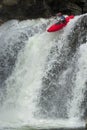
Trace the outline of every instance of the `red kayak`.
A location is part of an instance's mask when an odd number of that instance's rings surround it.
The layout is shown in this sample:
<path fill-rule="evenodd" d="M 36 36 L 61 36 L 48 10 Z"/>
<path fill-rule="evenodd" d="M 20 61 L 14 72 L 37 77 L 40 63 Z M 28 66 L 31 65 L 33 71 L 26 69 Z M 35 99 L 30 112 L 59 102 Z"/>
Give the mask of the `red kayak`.
<path fill-rule="evenodd" d="M 56 23 L 54 24 L 49 28 L 46 30 L 49 32 L 53 32 L 61 30 L 64 26 L 65 27 L 70 20 L 71 19 L 73 19 L 75 17 L 72 15 L 65 18 L 66 19 L 66 23 L 58 23 L 60 24 Z"/>

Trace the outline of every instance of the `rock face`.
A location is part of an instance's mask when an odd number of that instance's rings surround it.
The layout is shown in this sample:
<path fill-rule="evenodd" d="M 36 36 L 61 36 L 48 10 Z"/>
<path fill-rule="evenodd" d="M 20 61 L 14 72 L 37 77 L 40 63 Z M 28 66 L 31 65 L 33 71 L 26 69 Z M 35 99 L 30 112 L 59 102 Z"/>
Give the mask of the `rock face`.
<path fill-rule="evenodd" d="M 18 1 L 20 0 L 3 0 L 3 4 L 7 6 L 12 6 L 18 4 Z"/>
<path fill-rule="evenodd" d="M 87 1 L 85 0 L 62 0 L 64 1 L 58 0 L 0 0 L 0 19 L 6 21 L 10 19 L 19 19 L 19 20 L 32 18 L 45 17 L 50 17 L 51 15 L 55 15 L 56 13 L 60 11 L 64 13 L 65 14 L 75 14 L 77 15 L 83 13 L 81 12 L 86 13 L 87 11 Z"/>

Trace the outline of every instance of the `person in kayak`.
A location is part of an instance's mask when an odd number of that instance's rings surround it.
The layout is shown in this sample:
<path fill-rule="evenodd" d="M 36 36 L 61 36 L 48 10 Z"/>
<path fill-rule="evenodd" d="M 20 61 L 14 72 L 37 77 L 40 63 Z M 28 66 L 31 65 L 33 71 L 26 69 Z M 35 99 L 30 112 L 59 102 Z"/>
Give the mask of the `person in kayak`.
<path fill-rule="evenodd" d="M 56 23 L 66 23 L 66 19 L 65 18 L 60 11 L 56 16 L 58 16 L 56 18 L 58 22 Z"/>

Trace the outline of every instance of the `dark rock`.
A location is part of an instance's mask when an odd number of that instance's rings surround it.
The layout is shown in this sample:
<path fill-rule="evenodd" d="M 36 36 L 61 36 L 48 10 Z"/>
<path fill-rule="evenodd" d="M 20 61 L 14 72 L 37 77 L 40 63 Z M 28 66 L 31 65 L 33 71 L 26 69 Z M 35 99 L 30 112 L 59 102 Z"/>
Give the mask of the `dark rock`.
<path fill-rule="evenodd" d="M 4 23 L 4 22 L 1 18 L 0 21 L 0 25 Z"/>
<path fill-rule="evenodd" d="M 18 1 L 20 0 L 3 0 L 3 4 L 7 6 L 12 6 L 18 4 Z"/>
<path fill-rule="evenodd" d="M 5 21 L 12 19 L 17 19 L 21 20 L 26 19 L 42 17 L 47 17 L 45 18 L 52 16 L 50 15 L 55 15 L 56 13 L 60 11 L 64 13 L 65 14 L 73 14 L 78 15 L 82 13 L 86 13 L 87 11 L 87 1 L 85 0 L 62 0 L 64 1 L 58 0 L 0 0 L 0 18 Z"/>

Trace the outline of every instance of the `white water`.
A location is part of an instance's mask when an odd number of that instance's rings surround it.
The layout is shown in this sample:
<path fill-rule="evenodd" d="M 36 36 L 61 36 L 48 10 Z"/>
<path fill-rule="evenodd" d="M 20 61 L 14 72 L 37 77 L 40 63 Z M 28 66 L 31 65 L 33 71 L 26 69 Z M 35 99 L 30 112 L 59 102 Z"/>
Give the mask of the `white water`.
<path fill-rule="evenodd" d="M 22 32 L 26 34 L 28 36 L 28 40 L 24 41 L 25 45 L 20 51 L 18 54 L 15 66 L 14 67 L 12 73 L 7 79 L 5 82 L 6 92 L 6 97 L 4 102 L 0 109 L 0 128 L 2 129 L 6 127 L 8 128 L 10 127 L 14 128 L 21 127 L 25 125 L 26 125 L 39 128 L 49 128 L 70 127 L 80 127 L 84 126 L 84 121 L 83 123 L 80 119 L 81 116 L 80 111 L 80 107 L 79 103 L 83 100 L 83 90 L 85 90 L 85 87 L 84 82 L 86 81 L 87 69 L 87 60 L 86 62 L 87 56 L 86 54 L 87 46 L 85 42 L 78 50 L 80 57 L 77 62 L 78 70 L 79 70 L 76 75 L 76 79 L 75 83 L 76 87 L 73 90 L 73 99 L 69 101 L 70 108 L 66 108 L 69 109 L 68 115 L 69 119 L 51 119 L 49 118 L 45 119 L 41 118 L 38 104 L 39 102 L 41 90 L 43 88 L 42 79 L 52 67 L 52 63 L 54 62 L 55 58 L 57 55 L 55 53 L 53 58 L 48 63 L 45 70 L 45 66 L 47 61 L 47 57 L 49 57 L 51 48 L 57 45 L 60 53 L 63 47 L 65 47 L 67 52 L 68 43 L 69 45 L 67 37 L 72 32 L 75 24 L 79 17 L 74 18 L 76 19 L 71 20 L 71 22 L 62 30 L 58 32 L 54 33 L 47 33 L 46 31 L 46 27 L 49 26 L 49 21 L 51 20 L 46 20 L 42 19 L 26 21 L 19 23 L 16 21 L 11 22 L 14 24 L 8 26 L 7 23 L 1 27 L 1 31 L 3 28 L 3 30 L 0 34 L 2 37 L 4 34 L 5 42 L 6 40 L 5 49 L 8 44 L 9 38 L 15 35 L 16 36 L 12 39 L 14 43 L 14 41 L 17 36 L 19 39 L 18 34 Z M 65 77 L 68 72 L 69 72 L 70 68 L 68 68 L 68 70 L 63 73 L 59 78 L 63 80 L 61 81 L 60 79 L 60 84 L 65 84 Z M 13 44 L 11 41 L 10 46 Z M 6 33 L 8 33 L 6 37 L 5 38 Z M 38 114 L 38 117 L 34 116 Z M 31 30 L 30 34 L 29 30 Z M 1 43 L 0 46 L 2 46 Z"/>
<path fill-rule="evenodd" d="M 77 118 L 77 119 L 82 116 L 83 112 L 78 109 L 80 106 L 80 102 L 83 101 L 84 101 L 84 97 L 83 93 L 85 92 L 86 88 L 87 74 L 87 60 L 86 62 L 87 56 L 87 43 L 85 43 L 81 45 L 79 49 L 79 50 L 78 54 L 79 52 L 79 57 L 80 57 L 77 62 L 77 64 L 78 68 L 76 69 L 78 69 L 76 75 L 76 77 L 75 86 L 77 86 L 73 89 L 73 93 L 74 97 L 72 101 L 71 102 L 71 106 L 70 113 L 69 114 L 70 118 Z"/>

